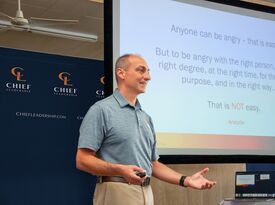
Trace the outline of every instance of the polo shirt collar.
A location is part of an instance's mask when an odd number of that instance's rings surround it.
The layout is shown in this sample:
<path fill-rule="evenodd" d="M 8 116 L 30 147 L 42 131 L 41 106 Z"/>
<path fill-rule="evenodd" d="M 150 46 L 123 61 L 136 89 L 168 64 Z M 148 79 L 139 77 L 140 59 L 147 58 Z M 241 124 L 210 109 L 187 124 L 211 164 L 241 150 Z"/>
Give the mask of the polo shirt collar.
<path fill-rule="evenodd" d="M 124 107 L 129 105 L 129 106 L 133 107 L 133 106 L 129 104 L 129 103 L 120 93 L 118 89 L 116 89 L 113 94 L 113 95 L 118 102 L 121 107 Z M 141 106 L 138 100 L 139 99 L 137 99 L 135 107 L 137 109 L 141 109 Z"/>

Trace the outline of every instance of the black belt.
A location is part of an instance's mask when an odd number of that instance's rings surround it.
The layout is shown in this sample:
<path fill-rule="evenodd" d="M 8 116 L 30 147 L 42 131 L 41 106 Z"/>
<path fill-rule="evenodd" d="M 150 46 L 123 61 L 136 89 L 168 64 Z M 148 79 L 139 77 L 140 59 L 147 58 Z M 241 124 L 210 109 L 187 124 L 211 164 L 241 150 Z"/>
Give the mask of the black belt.
<path fill-rule="evenodd" d="M 112 182 L 116 182 L 125 183 L 129 184 L 128 183 L 123 177 L 117 176 L 101 176 L 97 177 L 96 183 Z M 150 177 L 146 177 L 144 181 L 141 185 L 142 186 L 146 186 L 150 185 Z"/>

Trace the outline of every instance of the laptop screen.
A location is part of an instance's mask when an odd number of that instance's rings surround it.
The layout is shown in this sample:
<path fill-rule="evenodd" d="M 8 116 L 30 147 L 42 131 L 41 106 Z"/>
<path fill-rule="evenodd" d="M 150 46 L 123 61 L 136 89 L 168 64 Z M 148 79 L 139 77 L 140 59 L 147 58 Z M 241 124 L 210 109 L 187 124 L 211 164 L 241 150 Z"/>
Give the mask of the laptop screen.
<path fill-rule="evenodd" d="M 236 172 L 235 179 L 235 198 L 275 198 L 275 172 L 273 171 L 254 171 L 252 172 Z"/>

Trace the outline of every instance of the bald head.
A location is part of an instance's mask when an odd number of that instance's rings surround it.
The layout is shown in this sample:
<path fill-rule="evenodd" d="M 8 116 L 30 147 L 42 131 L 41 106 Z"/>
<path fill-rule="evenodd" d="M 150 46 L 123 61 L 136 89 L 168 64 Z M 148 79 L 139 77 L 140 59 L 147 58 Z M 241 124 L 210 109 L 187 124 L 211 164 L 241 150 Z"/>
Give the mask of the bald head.
<path fill-rule="evenodd" d="M 149 71 L 149 68 L 146 61 L 140 56 L 135 54 L 128 54 L 121 56 L 117 61 L 115 67 L 115 71 L 117 83 L 118 88 L 125 94 L 127 93 L 131 93 L 131 95 L 135 96 L 141 93 L 144 93 L 147 85 L 147 82 L 151 79 Z"/>
<path fill-rule="evenodd" d="M 133 57 L 142 58 L 142 57 L 136 54 L 127 54 L 120 56 L 117 60 L 115 65 L 115 69 L 119 68 L 126 69 L 128 68 L 130 63 L 129 60 L 129 59 Z"/>

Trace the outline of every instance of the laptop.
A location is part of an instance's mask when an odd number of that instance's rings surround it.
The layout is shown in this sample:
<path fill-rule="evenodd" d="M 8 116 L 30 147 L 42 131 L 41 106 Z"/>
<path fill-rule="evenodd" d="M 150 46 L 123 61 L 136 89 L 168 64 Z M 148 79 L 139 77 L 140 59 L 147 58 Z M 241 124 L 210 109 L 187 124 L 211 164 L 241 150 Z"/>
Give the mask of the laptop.
<path fill-rule="evenodd" d="M 262 198 L 266 198 L 275 199 L 275 171 L 248 171 L 244 172 L 236 172 L 235 175 L 235 198 L 237 199 L 241 199 Z"/>

